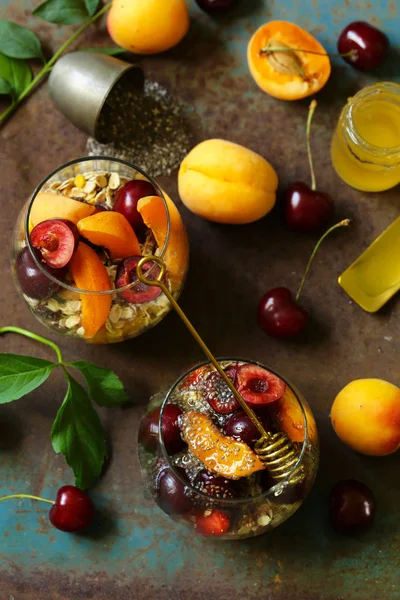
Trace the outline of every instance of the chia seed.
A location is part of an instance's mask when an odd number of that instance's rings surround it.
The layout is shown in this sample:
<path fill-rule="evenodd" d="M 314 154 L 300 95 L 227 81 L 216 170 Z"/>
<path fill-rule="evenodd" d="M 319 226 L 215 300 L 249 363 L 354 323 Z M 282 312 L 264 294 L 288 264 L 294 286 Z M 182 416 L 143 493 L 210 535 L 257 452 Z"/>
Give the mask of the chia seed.
<path fill-rule="evenodd" d="M 166 89 L 156 82 L 146 80 L 141 91 L 129 84 L 129 80 L 123 77 L 112 89 L 102 109 L 96 129 L 96 139 L 90 137 L 87 142 L 87 152 L 89 156 L 108 156 L 129 161 L 153 176 L 169 175 L 177 168 L 192 146 L 190 132 L 184 113 L 184 106 L 172 98 Z"/>

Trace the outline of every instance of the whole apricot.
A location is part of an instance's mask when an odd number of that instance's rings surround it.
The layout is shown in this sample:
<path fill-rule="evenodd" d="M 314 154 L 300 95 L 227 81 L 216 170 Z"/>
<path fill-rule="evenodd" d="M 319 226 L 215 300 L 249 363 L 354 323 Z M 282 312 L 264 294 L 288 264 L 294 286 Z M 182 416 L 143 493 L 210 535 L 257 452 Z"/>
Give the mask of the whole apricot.
<path fill-rule="evenodd" d="M 185 0 L 114 0 L 107 17 L 107 28 L 110 36 L 116 44 L 128 51 L 139 54 L 154 54 L 166 51 L 179 43 L 186 34 L 189 28 L 189 16 Z"/>
<path fill-rule="evenodd" d="M 344 387 L 334 400 L 331 411 L 331 420 L 335 431 L 341 440 L 355 450 L 363 454 L 381 456 L 395 452 L 400 446 L 400 389 L 396 386 L 383 380 L 370 378 L 355 380 Z"/>
<path fill-rule="evenodd" d="M 214 222 L 230 224 L 241 224 L 250 223 L 264 217 L 273 207 L 275 203 L 278 178 L 274 169 L 265 159 L 258 154 L 240 145 L 221 139 L 212 139 L 202 142 L 192 149 L 182 162 L 179 170 L 178 181 L 179 193 L 182 201 L 188 209 L 197 215 Z"/>

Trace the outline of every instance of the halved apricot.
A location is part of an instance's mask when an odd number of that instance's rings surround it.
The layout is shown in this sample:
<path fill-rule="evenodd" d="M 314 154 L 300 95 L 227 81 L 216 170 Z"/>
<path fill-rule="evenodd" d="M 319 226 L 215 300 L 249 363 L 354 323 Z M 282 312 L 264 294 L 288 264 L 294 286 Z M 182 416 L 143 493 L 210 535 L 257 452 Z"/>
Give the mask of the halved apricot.
<path fill-rule="evenodd" d="M 77 249 L 70 260 L 69 267 L 76 287 L 82 290 L 93 291 L 103 291 L 112 289 L 112 285 L 105 267 L 94 250 L 84 243 L 80 242 Z M 110 311 L 112 300 L 112 294 L 98 295 L 100 294 L 80 294 L 82 313 L 82 325 L 84 329 L 84 338 L 93 338 L 105 323 Z"/>
<path fill-rule="evenodd" d="M 179 416 L 182 435 L 190 450 L 206 467 L 209 471 L 233 480 L 248 476 L 265 468 L 259 457 L 243 442 L 225 435 L 215 426 L 210 417 L 205 414 L 194 411 L 189 411 Z"/>
<path fill-rule="evenodd" d="M 30 215 L 30 222 L 33 227 L 46 220 L 53 219 L 66 219 L 76 224 L 82 219 L 93 214 L 95 207 L 85 203 L 60 195 L 48 192 L 38 193 L 32 205 Z"/>
<path fill-rule="evenodd" d="M 167 268 L 173 292 L 179 289 L 185 277 L 188 266 L 189 256 L 189 245 L 186 230 L 181 218 L 179 211 L 173 201 L 163 191 L 168 208 L 170 219 L 170 225 L 169 238 L 164 258 Z M 168 227 L 167 215 L 163 201 L 160 196 L 149 196 L 139 200 L 137 208 L 142 217 L 144 222 L 151 230 L 160 249 L 162 249 L 166 239 Z"/>
<path fill-rule="evenodd" d="M 284 21 L 271 21 L 262 26 L 254 33 L 248 45 L 247 55 L 250 72 L 258 85 L 262 90 L 274 97 L 285 100 L 295 100 L 304 98 L 319 91 L 326 83 L 330 75 L 331 69 L 330 59 L 322 45 L 308 32 L 295 24 Z"/>
<path fill-rule="evenodd" d="M 137 237 L 128 221 L 122 214 L 111 211 L 103 211 L 80 220 L 78 224 L 78 228 L 81 235 L 96 245 L 102 246 L 108 249 L 113 259 L 122 259 L 136 255 L 140 255 L 141 251 Z"/>

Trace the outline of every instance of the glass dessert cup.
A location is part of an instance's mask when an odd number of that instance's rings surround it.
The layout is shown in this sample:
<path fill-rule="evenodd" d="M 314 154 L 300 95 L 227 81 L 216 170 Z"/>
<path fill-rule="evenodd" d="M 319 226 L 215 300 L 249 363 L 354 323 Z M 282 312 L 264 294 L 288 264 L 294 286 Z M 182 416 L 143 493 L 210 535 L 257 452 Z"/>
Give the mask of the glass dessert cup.
<path fill-rule="evenodd" d="M 255 412 L 267 431 L 286 431 L 296 450 L 297 461 L 280 481 L 274 480 L 254 452 L 254 445 L 260 435 L 243 411 L 220 376 L 209 362 L 198 364 L 180 377 L 167 393 L 156 394 L 151 400 L 139 428 L 138 452 L 145 489 L 163 511 L 175 521 L 203 536 L 234 540 L 257 536 L 273 529 L 288 519 L 300 507 L 313 485 L 318 468 L 319 456 L 318 436 L 314 417 L 304 397 L 281 376 L 257 362 L 233 358 L 218 359 L 242 395 Z M 264 405 L 251 403 L 258 393 L 270 401 Z M 261 372 L 263 378 L 267 372 L 270 385 L 263 386 L 257 378 Z M 238 469 L 239 455 L 242 451 L 248 454 Z M 234 469 L 227 464 L 230 454 L 233 458 Z M 213 444 L 216 435 L 220 443 Z M 223 457 L 219 454 L 222 447 Z"/>
<path fill-rule="evenodd" d="M 138 167 L 121 160 L 102 157 L 87 157 L 68 162 L 49 174 L 37 188 L 20 212 L 14 232 L 11 262 L 12 272 L 17 288 L 33 314 L 43 324 L 58 333 L 92 343 L 114 343 L 138 336 L 161 321 L 171 309 L 171 304 L 159 288 L 147 286 L 138 281 L 135 266 L 142 256 L 155 254 L 161 257 L 167 265 L 166 283 L 174 297 L 178 299 L 183 287 L 188 267 L 189 253 L 186 231 L 176 206 L 152 179 Z M 148 278 L 157 278 L 158 267 L 149 263 Z M 135 188 L 130 194 L 127 207 L 126 184 Z M 119 201 L 119 211 L 112 210 Z M 132 192 L 135 197 L 132 209 Z"/>

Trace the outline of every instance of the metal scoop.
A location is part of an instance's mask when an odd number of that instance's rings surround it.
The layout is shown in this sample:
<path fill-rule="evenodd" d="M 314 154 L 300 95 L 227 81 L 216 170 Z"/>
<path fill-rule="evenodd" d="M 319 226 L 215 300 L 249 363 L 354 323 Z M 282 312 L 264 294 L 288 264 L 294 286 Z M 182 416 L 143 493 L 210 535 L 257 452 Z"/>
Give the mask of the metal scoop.
<path fill-rule="evenodd" d="M 144 74 L 141 68 L 119 59 L 111 56 L 91 52 L 78 51 L 65 54 L 57 61 L 52 70 L 49 79 L 49 95 L 62 114 L 77 127 L 91 136 L 96 138 L 97 126 L 102 109 L 111 91 L 115 85 L 122 77 L 126 77 L 130 86 L 135 89 L 143 89 L 144 83 Z"/>
<path fill-rule="evenodd" d="M 255 446 L 255 451 L 272 476 L 278 481 L 286 479 L 290 476 L 290 483 L 298 483 L 304 479 L 304 471 L 302 466 L 297 464 L 299 457 L 298 451 L 286 432 L 271 433 L 266 431 L 254 412 L 240 394 L 189 320 L 176 301 L 163 281 L 166 270 L 166 266 L 161 257 L 150 255 L 142 258 L 136 267 L 138 279 L 146 285 L 159 287 L 167 297 L 187 328 L 226 384 L 242 408 L 246 413 L 260 433 L 260 437 Z M 143 272 L 143 266 L 150 261 L 159 265 L 160 271 L 156 279 L 148 279 Z M 153 269 L 151 268 L 145 274 L 149 275 Z"/>

